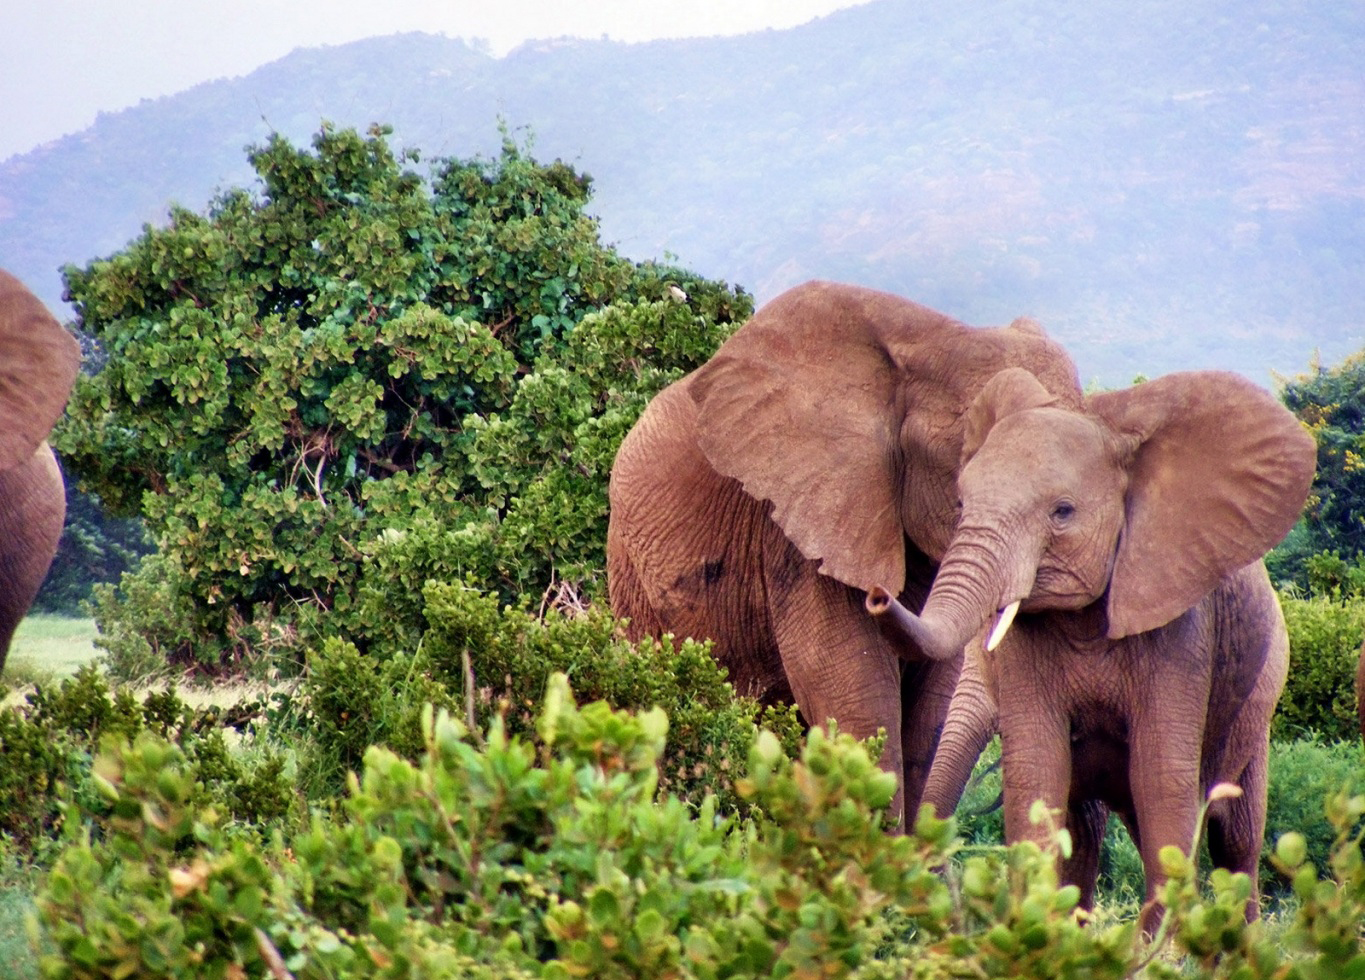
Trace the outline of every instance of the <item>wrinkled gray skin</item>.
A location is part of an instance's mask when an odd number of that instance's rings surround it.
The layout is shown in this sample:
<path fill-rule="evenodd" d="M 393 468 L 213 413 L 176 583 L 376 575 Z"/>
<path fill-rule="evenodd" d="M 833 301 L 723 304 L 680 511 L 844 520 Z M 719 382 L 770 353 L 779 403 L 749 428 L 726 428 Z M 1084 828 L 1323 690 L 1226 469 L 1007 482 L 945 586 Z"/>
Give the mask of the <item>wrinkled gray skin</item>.
<path fill-rule="evenodd" d="M 668 633 L 715 640 L 714 650 L 739 692 L 769 703 L 794 701 L 809 724 L 836 720 L 840 730 L 862 738 L 889 733 L 881 764 L 901 779 L 891 819 L 915 812 L 960 663 L 961 643 L 926 657 L 893 629 L 884 634 L 863 607 L 867 589 L 883 584 L 909 608 L 919 609 L 956 522 L 956 473 L 964 439 L 963 412 L 987 381 L 1008 365 L 1024 366 L 1066 404 L 1080 404 L 1074 368 L 1063 352 L 1027 320 L 999 329 L 974 329 L 896 296 L 850 286 L 810 282 L 767 303 L 705 366 L 658 394 L 625 439 L 612 469 L 607 554 L 610 602 L 635 637 Z"/>
<path fill-rule="evenodd" d="M 1080 411 L 1063 407 L 1025 372 L 1010 371 L 993 378 L 971 406 L 958 485 L 962 515 L 921 615 L 916 616 L 874 593 L 872 605 L 928 652 L 970 645 L 923 798 L 941 814 L 953 811 L 984 743 L 998 726 L 1001 735 L 1006 840 L 1047 839 L 1047 829 L 1030 823 L 1029 808 L 1039 799 L 1061 814 L 1073 837 L 1074 853 L 1061 870 L 1092 903 L 1104 822 L 1110 809 L 1124 819 L 1142 855 L 1149 902 L 1162 882 L 1158 853 L 1167 844 L 1189 852 L 1200 804 L 1215 783 L 1233 783 L 1242 793 L 1211 808 L 1209 838 L 1214 863 L 1256 877 L 1264 825 L 1269 723 L 1287 668 L 1287 638 L 1279 607 L 1259 556 L 1287 532 L 1302 507 L 1314 469 L 1314 441 L 1272 397 L 1234 375 L 1205 372 L 1177 375 L 1088 398 Z M 1016 602 L 1020 610 L 1012 628 L 991 626 Z M 1143 918 L 1153 929 L 1161 910 L 1152 904 Z M 1246 915 L 1258 914 L 1255 894 Z"/>
<path fill-rule="evenodd" d="M 59 468 L 45 438 L 65 405 L 80 362 L 79 345 L 16 278 L 0 270 L 0 669 L 3 665 L 16 627 L 28 610 L 55 555 L 65 516 L 64 484 Z"/>

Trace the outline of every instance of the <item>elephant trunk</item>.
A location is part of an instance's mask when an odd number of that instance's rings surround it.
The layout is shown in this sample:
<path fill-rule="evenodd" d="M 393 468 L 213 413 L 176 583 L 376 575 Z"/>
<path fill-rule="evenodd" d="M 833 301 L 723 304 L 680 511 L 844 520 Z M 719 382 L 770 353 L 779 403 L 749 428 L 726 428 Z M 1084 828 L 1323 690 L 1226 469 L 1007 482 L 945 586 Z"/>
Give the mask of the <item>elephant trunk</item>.
<path fill-rule="evenodd" d="M 991 737 L 998 729 L 998 706 L 984 676 L 981 657 L 968 655 L 965 659 L 920 801 L 933 805 L 937 816 L 946 817 L 954 812 L 968 784 L 974 768 Z"/>
<path fill-rule="evenodd" d="M 915 615 L 884 589 L 875 588 L 869 592 L 864 606 L 888 629 L 893 629 L 909 640 L 930 660 L 944 660 L 957 656 L 992 616 L 999 616 L 985 647 L 992 651 L 1004 637 L 1019 607 L 1019 601 L 1031 590 L 1034 565 L 1024 564 L 1019 575 L 1009 575 L 1002 556 L 1019 554 L 1019 548 L 1006 546 L 996 534 L 960 530 L 945 556 L 921 614 Z M 1027 582 L 1014 582 L 1014 578 L 1027 577 Z"/>

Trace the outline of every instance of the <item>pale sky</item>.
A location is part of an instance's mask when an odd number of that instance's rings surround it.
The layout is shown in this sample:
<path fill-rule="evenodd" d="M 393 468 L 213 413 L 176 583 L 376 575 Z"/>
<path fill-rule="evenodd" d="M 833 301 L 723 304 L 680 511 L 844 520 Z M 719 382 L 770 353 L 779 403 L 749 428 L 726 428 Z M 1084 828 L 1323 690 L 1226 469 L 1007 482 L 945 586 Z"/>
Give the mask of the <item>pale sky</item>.
<path fill-rule="evenodd" d="M 339 44 L 371 36 L 413 31 L 487 40 L 494 54 L 503 54 L 526 39 L 570 36 L 636 41 L 658 38 L 731 34 L 796 25 L 866 0 L 5 0 L 0 48 L 0 160 L 92 124 L 97 111 L 114 111 L 213 79 L 243 75 L 298 48 Z"/>

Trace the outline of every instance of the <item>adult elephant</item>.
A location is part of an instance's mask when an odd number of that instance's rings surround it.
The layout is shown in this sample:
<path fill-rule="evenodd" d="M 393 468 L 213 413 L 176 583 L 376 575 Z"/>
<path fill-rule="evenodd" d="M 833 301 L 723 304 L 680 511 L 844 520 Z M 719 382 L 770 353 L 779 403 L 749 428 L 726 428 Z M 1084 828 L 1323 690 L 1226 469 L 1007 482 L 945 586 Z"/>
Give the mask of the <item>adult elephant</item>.
<path fill-rule="evenodd" d="M 659 393 L 627 436 L 612 467 L 607 555 L 610 601 L 635 637 L 671 633 L 709 639 L 739 692 L 767 703 L 794 701 L 808 724 L 837 720 L 840 730 L 862 738 L 887 732 L 881 765 L 901 779 L 891 810 L 895 823 L 916 810 L 968 635 L 922 652 L 894 630 L 882 631 L 864 608 L 866 590 L 885 585 L 906 607 L 919 609 L 957 522 L 956 476 L 965 441 L 964 413 L 990 378 L 1011 365 L 1029 372 L 1061 405 L 1080 410 L 1082 398 L 1072 361 L 1029 320 L 994 329 L 972 328 L 899 297 L 852 286 L 810 282 L 773 299 L 731 337 L 706 365 Z"/>
<path fill-rule="evenodd" d="M 4 662 L 15 630 L 41 585 L 56 551 L 65 516 L 65 496 L 62 475 L 45 438 L 63 410 L 80 364 L 80 349 L 74 338 L 53 318 L 40 301 L 10 274 L 0 269 L 0 669 Z"/>
<path fill-rule="evenodd" d="M 1162 880 L 1158 852 L 1167 844 L 1189 851 L 1204 795 L 1218 782 L 1239 785 L 1241 796 L 1217 801 L 1210 811 L 1209 845 L 1214 864 L 1255 877 L 1264 828 L 1269 724 L 1287 669 L 1287 632 L 1260 556 L 1288 532 L 1304 504 L 1314 469 L 1315 441 L 1272 396 L 1236 375 L 1214 372 L 1181 373 L 1065 405 L 1025 370 L 1011 369 L 991 379 L 969 409 L 958 486 L 962 517 L 919 616 L 874 591 L 868 608 L 883 613 L 930 656 L 946 656 L 973 640 L 924 796 L 941 813 L 954 809 L 973 763 L 996 723 L 1001 734 L 1006 839 L 1041 838 L 1047 830 L 1029 823 L 1030 806 L 1039 799 L 1064 816 L 1075 846 L 1063 874 L 1092 902 L 1104 821 L 1110 809 L 1122 816 L 1142 854 L 1149 902 Z M 1143 919 L 1150 930 L 1161 910 L 1153 903 Z M 1258 914 L 1254 892 L 1246 915 Z"/>

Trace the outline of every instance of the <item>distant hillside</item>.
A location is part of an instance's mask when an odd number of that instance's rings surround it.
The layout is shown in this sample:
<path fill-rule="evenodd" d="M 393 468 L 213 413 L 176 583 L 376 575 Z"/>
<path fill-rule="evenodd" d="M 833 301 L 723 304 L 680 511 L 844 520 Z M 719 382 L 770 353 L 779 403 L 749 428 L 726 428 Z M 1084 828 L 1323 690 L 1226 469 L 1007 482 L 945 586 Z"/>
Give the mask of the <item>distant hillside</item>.
<path fill-rule="evenodd" d="M 168 200 L 200 210 L 215 191 L 250 179 L 243 148 L 276 130 L 304 143 L 324 118 L 340 125 L 394 124 L 396 140 L 430 156 L 493 153 L 499 120 L 533 134 L 536 156 L 565 159 L 592 174 L 605 235 L 634 259 L 671 255 L 699 272 L 741 283 L 762 298 L 815 275 L 881 286 L 980 324 L 1032 313 L 1074 352 L 1084 377 L 1113 384 L 1181 368 L 1228 367 L 1268 384 L 1270 370 L 1301 371 L 1315 348 L 1331 362 L 1365 345 L 1365 5 L 1213 0 L 1072 4 L 1059 0 L 986 0 L 970 7 L 882 0 L 794 29 L 739 37 L 637 44 L 565 41 L 531 44 L 500 60 L 443 37 L 403 35 L 295 53 L 244 78 L 213 83 L 101 118 L 88 130 L 0 164 L 0 263 L 34 284 L 54 307 L 61 301 L 57 267 L 108 254 L 165 213 Z"/>

